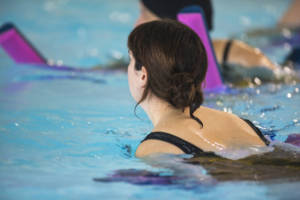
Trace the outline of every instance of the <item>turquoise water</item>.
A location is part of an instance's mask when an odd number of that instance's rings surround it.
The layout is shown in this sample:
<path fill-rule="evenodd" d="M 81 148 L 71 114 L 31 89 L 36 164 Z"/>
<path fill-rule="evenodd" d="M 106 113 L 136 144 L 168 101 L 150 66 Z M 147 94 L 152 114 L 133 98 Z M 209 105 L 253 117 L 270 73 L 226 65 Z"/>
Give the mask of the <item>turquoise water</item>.
<path fill-rule="evenodd" d="M 122 72 L 84 72 L 86 73 L 52 71 L 26 65 L 14 65 L 1 49 L 0 52 L 0 199 L 153 199 L 297 199 L 300 195 L 298 189 L 300 185 L 299 181 L 280 180 L 264 182 L 256 181 L 236 181 L 214 182 L 201 166 L 183 164 L 180 158 L 175 157 L 165 158 L 165 164 L 159 163 L 156 167 L 146 161 L 134 158 L 135 148 L 152 127 L 145 114 L 140 109 L 136 112 L 141 119 L 135 117 L 133 111 L 135 105 L 129 94 L 126 74 Z M 108 62 L 112 59 L 127 58 L 126 38 L 138 13 L 136 1 L 132 0 L 111 2 L 91 0 L 87 3 L 79 0 L 41 1 L 36 0 L 20 1 L 5 1 L 0 8 L 0 22 L 13 21 L 28 37 L 46 57 L 77 67 L 87 67 Z M 218 109 L 234 113 L 251 120 L 257 125 L 280 141 L 284 141 L 289 133 L 300 133 L 300 83 L 289 84 L 269 84 L 250 88 L 238 89 L 233 88 L 226 94 L 206 94 L 206 105 Z M 218 28 L 213 34 L 217 36 L 237 35 L 249 29 L 274 26 L 275 22 L 287 6 L 288 1 L 270 0 L 259 1 L 264 6 L 257 6 L 258 1 L 252 1 L 241 5 L 232 0 L 230 5 L 236 5 L 231 13 L 223 1 L 219 0 L 214 2 L 216 7 L 216 24 L 222 24 L 228 28 Z M 127 182 L 102 183 L 93 181 L 93 178 L 110 176 L 117 170 L 127 169 L 145 170 L 165 174 L 184 174 L 188 177 L 178 184 L 160 185 L 140 185 Z M 244 17 L 240 18 L 236 10 L 241 10 Z M 223 17 L 222 10 L 227 10 Z M 202 181 L 195 183 L 195 178 Z M 264 14 L 261 10 L 268 10 Z"/>

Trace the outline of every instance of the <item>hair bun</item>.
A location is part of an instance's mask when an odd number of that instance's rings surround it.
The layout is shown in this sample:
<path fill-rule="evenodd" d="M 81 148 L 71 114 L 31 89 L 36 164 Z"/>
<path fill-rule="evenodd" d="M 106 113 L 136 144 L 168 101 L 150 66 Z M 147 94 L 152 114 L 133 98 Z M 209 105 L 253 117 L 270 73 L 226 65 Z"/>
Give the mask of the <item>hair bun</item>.
<path fill-rule="evenodd" d="M 186 72 L 182 73 L 177 73 L 171 76 L 171 81 L 172 83 L 170 84 L 184 87 L 189 87 L 194 84 L 194 77 L 192 77 L 190 73 L 185 73 Z"/>
<path fill-rule="evenodd" d="M 171 81 L 169 94 L 169 98 L 172 105 L 178 108 L 182 108 L 186 107 L 190 105 L 195 101 L 196 93 L 198 93 L 197 88 L 199 88 L 195 85 L 195 81 L 193 76 L 191 74 L 187 73 L 176 73 L 171 77 Z M 200 92 L 201 92 L 201 86 L 200 88 Z"/>

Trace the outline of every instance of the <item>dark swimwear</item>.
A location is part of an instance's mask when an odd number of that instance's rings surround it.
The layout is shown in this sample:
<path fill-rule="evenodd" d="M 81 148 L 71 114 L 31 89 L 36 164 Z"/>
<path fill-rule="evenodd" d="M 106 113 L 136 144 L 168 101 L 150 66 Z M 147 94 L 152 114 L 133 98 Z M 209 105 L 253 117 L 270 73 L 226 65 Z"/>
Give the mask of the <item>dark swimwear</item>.
<path fill-rule="evenodd" d="M 227 63 L 229 55 L 229 53 L 233 43 L 233 40 L 229 39 L 231 40 L 227 40 L 226 43 L 223 54 L 222 65 L 225 65 Z"/>
<path fill-rule="evenodd" d="M 177 15 L 180 11 L 186 7 L 191 6 L 197 6 L 201 7 L 204 13 L 206 25 L 207 25 L 209 31 L 213 30 L 213 5 L 211 0 L 141 0 L 146 8 L 148 9 L 161 18 L 167 18 L 175 20 L 177 20 Z"/>
<path fill-rule="evenodd" d="M 190 154 L 197 155 L 205 153 L 203 150 L 187 141 L 184 140 L 174 135 L 164 132 L 152 132 L 145 137 L 145 138 L 141 143 L 147 140 L 154 139 L 163 141 L 174 145 L 180 149 L 186 154 Z M 266 145 L 269 145 L 270 143 L 264 136 L 260 130 L 250 121 L 246 119 L 243 119 L 257 134 L 262 140 Z"/>

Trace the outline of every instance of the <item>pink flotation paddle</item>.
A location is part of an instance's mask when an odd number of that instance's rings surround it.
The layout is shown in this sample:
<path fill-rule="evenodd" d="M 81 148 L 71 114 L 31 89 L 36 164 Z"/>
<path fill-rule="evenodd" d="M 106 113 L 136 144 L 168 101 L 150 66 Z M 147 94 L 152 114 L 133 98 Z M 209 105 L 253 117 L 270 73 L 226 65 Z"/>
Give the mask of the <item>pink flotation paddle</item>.
<path fill-rule="evenodd" d="M 213 90 L 224 89 L 225 87 L 222 80 L 218 64 L 209 34 L 207 31 L 207 27 L 205 21 L 205 17 L 202 10 L 199 6 L 188 6 L 180 11 L 180 12 L 177 16 L 178 21 L 188 26 L 197 33 L 200 38 L 201 39 L 206 50 L 208 62 L 208 67 L 206 75 L 205 84 L 205 90 Z"/>
<path fill-rule="evenodd" d="M 32 64 L 39 67 L 56 70 L 69 71 L 83 71 L 85 72 L 91 70 L 89 69 L 83 69 L 66 66 L 50 65 L 47 64 L 47 59 L 45 59 L 42 55 L 16 27 L 11 23 L 6 23 L 0 27 L 0 45 L 9 56 L 13 59 L 15 63 L 20 64 Z"/>
<path fill-rule="evenodd" d="M 31 64 L 47 64 L 46 60 L 30 43 L 13 24 L 9 23 L 7 23 L 0 27 L 0 44 L 2 47 L 7 53 L 16 63 Z"/>

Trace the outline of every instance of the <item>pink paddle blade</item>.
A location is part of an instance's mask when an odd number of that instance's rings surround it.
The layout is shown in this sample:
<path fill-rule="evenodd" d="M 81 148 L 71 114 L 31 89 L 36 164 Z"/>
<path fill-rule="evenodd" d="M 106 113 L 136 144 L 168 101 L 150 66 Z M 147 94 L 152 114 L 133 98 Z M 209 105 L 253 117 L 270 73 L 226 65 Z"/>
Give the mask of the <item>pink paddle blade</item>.
<path fill-rule="evenodd" d="M 205 84 L 205 89 L 209 89 L 207 90 L 213 89 L 222 88 L 224 87 L 222 79 L 220 74 L 218 65 L 214 51 L 206 26 L 203 15 L 202 16 L 201 8 L 197 6 L 193 6 L 183 9 L 177 16 L 178 21 L 190 27 L 191 29 L 195 31 L 202 41 L 204 46 L 206 50 L 208 62 L 208 67 L 206 75 Z"/>
<path fill-rule="evenodd" d="M 41 64 L 47 64 L 46 60 L 30 43 L 17 29 L 13 24 L 7 23 L 0 27 L 0 44 L 2 47 L 6 52 L 16 63 Z"/>

